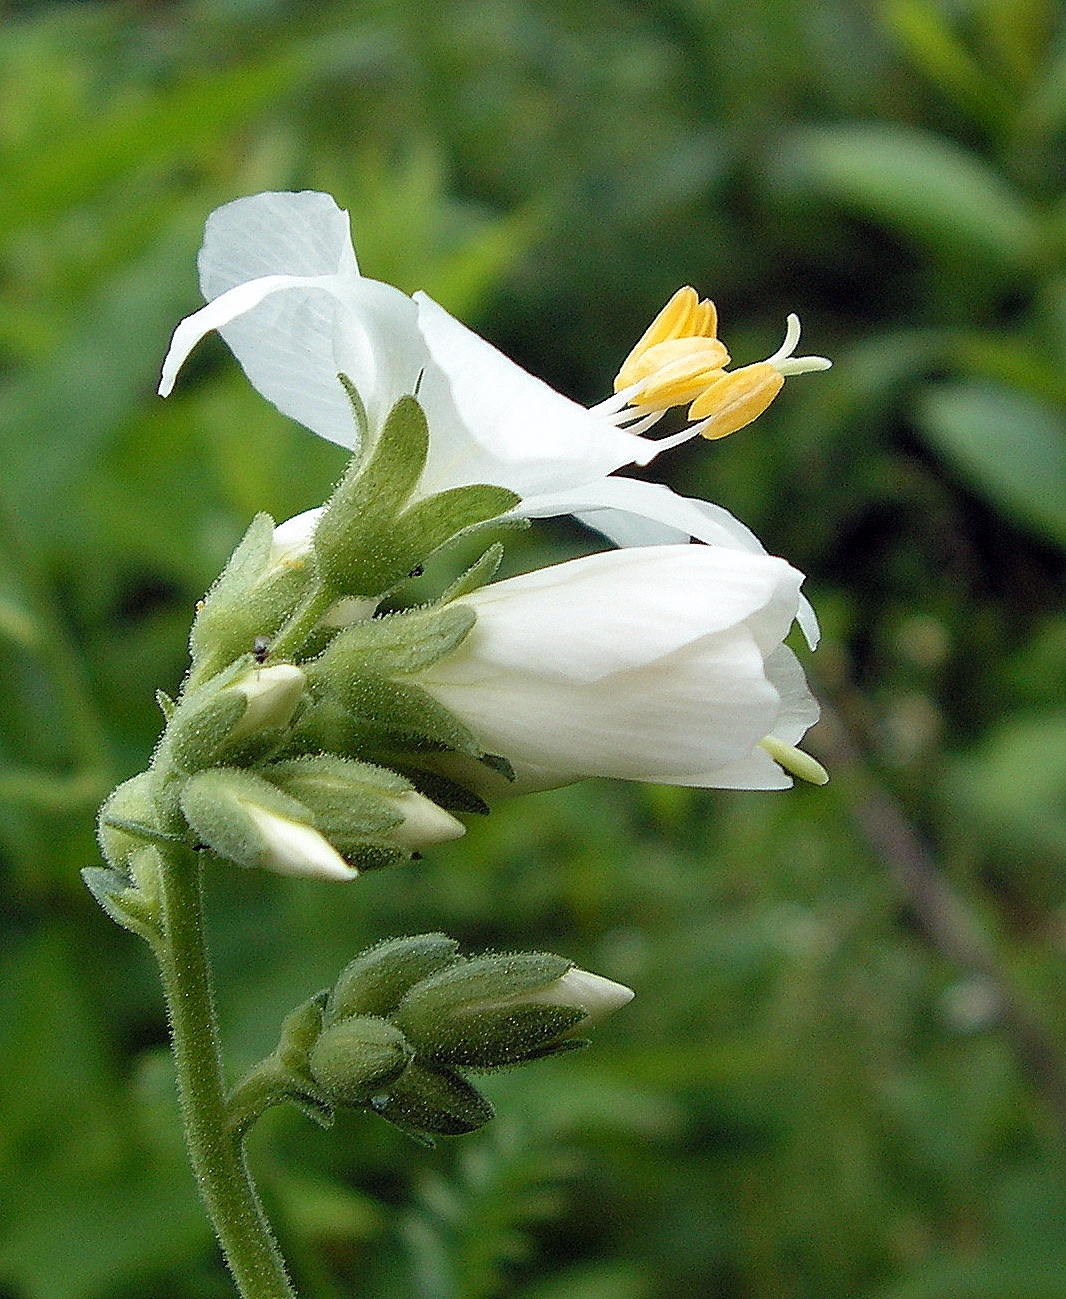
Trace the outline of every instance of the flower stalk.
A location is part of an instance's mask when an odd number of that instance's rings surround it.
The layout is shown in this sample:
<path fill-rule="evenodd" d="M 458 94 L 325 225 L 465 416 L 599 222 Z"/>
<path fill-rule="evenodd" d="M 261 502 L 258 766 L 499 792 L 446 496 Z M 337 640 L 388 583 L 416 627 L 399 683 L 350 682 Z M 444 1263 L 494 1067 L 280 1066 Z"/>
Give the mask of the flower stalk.
<path fill-rule="evenodd" d="M 186 1141 L 190 1159 L 203 1200 L 214 1225 L 225 1259 L 243 1299 L 296 1299 L 283 1260 L 266 1219 L 244 1156 L 243 1140 L 231 1133 L 223 1083 L 220 1047 L 204 932 L 199 854 L 162 846 L 159 852 L 163 919 L 163 941 L 155 947 L 167 1004 Z"/>

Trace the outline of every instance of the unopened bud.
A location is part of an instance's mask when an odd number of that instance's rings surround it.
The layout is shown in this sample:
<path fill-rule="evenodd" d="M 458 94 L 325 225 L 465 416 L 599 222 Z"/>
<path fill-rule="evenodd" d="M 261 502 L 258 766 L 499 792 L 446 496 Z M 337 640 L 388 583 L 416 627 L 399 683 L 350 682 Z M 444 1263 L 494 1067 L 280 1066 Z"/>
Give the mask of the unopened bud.
<path fill-rule="evenodd" d="M 318 755 L 271 764 L 262 770 L 273 784 L 311 810 L 314 822 L 345 856 L 366 868 L 398 860 L 426 847 L 454 839 L 466 832 L 462 823 L 417 791 L 403 776 L 372 765 L 329 755 Z"/>
<path fill-rule="evenodd" d="M 186 783 L 181 793 L 181 806 L 188 823 L 204 844 L 218 855 L 241 866 L 266 869 L 283 874 L 349 881 L 358 874 L 323 834 L 313 826 L 309 810 L 266 781 L 246 771 L 222 768 L 199 772 Z"/>
<path fill-rule="evenodd" d="M 456 960 L 457 941 L 441 933 L 431 933 L 386 941 L 360 954 L 342 971 L 329 995 L 324 1014 L 326 1023 L 353 1015 L 389 1016 L 397 1009 L 405 993 L 424 978 Z"/>
<path fill-rule="evenodd" d="M 272 666 L 251 668 L 228 687 L 243 695 L 246 702 L 245 711 L 229 736 L 231 741 L 237 741 L 258 731 L 287 726 L 302 696 L 306 682 L 305 673 L 294 664 L 282 663 Z"/>
<path fill-rule="evenodd" d="M 310 1051 L 308 1062 L 311 1074 L 324 1096 L 332 1103 L 355 1106 L 366 1103 L 370 1097 L 385 1090 L 399 1078 L 414 1057 L 414 1052 L 398 1029 L 383 1019 L 358 1015 L 341 1020 L 324 1029 Z"/>
<path fill-rule="evenodd" d="M 202 686 L 179 704 L 168 727 L 166 743 L 176 765 L 188 773 L 234 761 L 245 761 L 257 757 L 256 749 L 261 746 L 269 747 L 291 720 L 302 698 L 306 681 L 303 671 L 294 664 L 283 663 L 266 667 L 235 665 Z"/>
<path fill-rule="evenodd" d="M 578 969 L 559 956 L 524 954 L 490 955 L 450 966 L 415 985 L 407 994 L 394 1018 L 420 1053 L 437 1063 L 475 1068 L 491 1068 L 524 1062 L 573 1048 L 572 1032 L 626 1003 L 633 996 L 629 989 Z"/>

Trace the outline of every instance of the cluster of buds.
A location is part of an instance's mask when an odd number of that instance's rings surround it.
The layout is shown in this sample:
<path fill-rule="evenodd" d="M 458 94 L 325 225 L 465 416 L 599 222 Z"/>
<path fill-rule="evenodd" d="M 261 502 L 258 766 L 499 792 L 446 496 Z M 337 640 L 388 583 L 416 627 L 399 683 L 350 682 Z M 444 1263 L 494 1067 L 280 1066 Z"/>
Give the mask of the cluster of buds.
<path fill-rule="evenodd" d="M 629 988 L 579 969 L 561 957 L 540 953 L 491 954 L 473 958 L 459 956 L 456 941 L 440 933 L 390 940 L 361 954 L 344 969 L 333 988 L 315 996 L 288 1017 L 277 1049 L 250 1074 L 229 1099 L 234 1125 L 240 1131 L 256 1118 L 266 1095 L 285 1094 L 322 1122 L 329 1122 L 336 1107 L 370 1110 L 419 1140 L 471 1132 L 491 1120 L 494 1108 L 465 1075 L 507 1068 L 586 1045 L 579 1033 L 632 998 Z"/>
<path fill-rule="evenodd" d="M 462 835 L 465 825 L 401 771 L 418 769 L 419 754 L 455 749 L 476 761 L 489 758 L 463 724 L 422 691 L 397 681 L 454 652 L 476 621 L 472 610 L 453 603 L 454 590 L 436 606 L 372 618 L 379 602 L 444 542 L 504 512 L 515 497 L 502 489 L 474 487 L 409 501 L 425 460 L 428 429 L 415 399 L 397 402 L 371 455 L 354 461 L 304 546 L 287 544 L 265 515 L 254 522 L 211 592 L 199 606 L 191 635 L 191 667 L 177 702 L 161 698 L 167 724 L 148 771 L 121 786 L 102 808 L 100 840 L 112 874 L 102 883 L 124 894 L 122 906 L 149 906 L 151 840 L 170 838 L 241 866 L 341 881 Z M 452 806 L 482 810 L 480 800 L 439 774 L 426 779 Z M 495 565 L 482 562 L 477 581 L 491 574 Z"/>

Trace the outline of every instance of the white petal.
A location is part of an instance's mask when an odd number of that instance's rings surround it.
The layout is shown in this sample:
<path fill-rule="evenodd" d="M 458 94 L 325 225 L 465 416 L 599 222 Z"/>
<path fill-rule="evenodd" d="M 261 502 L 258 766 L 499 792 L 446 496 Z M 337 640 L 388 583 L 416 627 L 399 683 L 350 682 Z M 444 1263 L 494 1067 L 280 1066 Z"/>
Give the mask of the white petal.
<path fill-rule="evenodd" d="M 748 752 L 773 724 L 779 697 L 764 675 L 761 655 L 751 636 L 740 629 L 706 639 L 648 667 L 589 682 L 566 681 L 534 672 L 496 672 L 480 661 L 468 682 L 453 672 L 450 682 L 419 679 L 425 689 L 469 724 L 489 751 L 502 753 L 522 772 L 527 765 L 558 777 L 541 782 L 542 786 L 592 776 L 689 784 L 689 773 L 714 770 Z"/>
<path fill-rule="evenodd" d="M 559 393 L 524 370 L 463 325 L 422 293 L 415 293 L 419 325 L 437 370 L 428 370 L 420 391 L 433 435 L 423 489 L 428 491 L 475 482 L 490 482 L 526 495 L 586 483 L 628 463 L 645 463 L 657 453 L 654 443 L 623 431 Z"/>
<path fill-rule="evenodd" d="M 240 283 L 266 275 L 281 274 L 306 277 L 359 274 L 351 241 L 348 216 L 327 193 L 305 192 L 266 192 L 236 200 L 215 210 L 206 221 L 203 244 L 198 257 L 201 290 L 208 301 Z"/>
<path fill-rule="evenodd" d="M 720 548 L 683 545 L 602 552 L 488 585 L 464 599 L 479 615 L 471 636 L 481 660 L 502 664 L 535 663 L 537 673 L 555 679 L 587 682 L 644 665 L 701 638 L 758 617 L 760 637 L 765 633 L 771 646 L 784 636 L 794 614 L 801 575 L 780 559 Z M 462 660 L 462 656 L 439 664 L 440 672 Z"/>
<path fill-rule="evenodd" d="M 623 547 L 672 544 L 691 538 L 712 545 L 765 554 L 765 549 L 754 533 L 722 507 L 701 499 L 682 497 L 663 484 L 623 477 L 609 477 L 582 486 L 528 497 L 512 512 L 521 517 L 533 518 L 572 513 L 587 526 L 602 534 L 615 544 Z M 811 649 L 816 647 L 819 637 L 818 622 L 808 599 L 800 595 L 796 618 Z"/>
<path fill-rule="evenodd" d="M 774 729 L 782 710 L 781 695 L 763 660 L 774 655 L 794 616 L 800 576 L 780 559 L 716 547 L 683 545 L 601 553 L 498 583 L 465 598 L 479 618 L 460 651 L 419 674 L 418 683 L 470 726 L 488 751 L 502 754 L 515 764 L 522 785 L 544 787 L 591 775 L 712 786 L 719 770 L 750 758 L 757 743 Z M 794 658 L 782 659 L 775 676 L 792 689 Z M 771 761 L 752 776 L 761 785 L 781 774 Z"/>

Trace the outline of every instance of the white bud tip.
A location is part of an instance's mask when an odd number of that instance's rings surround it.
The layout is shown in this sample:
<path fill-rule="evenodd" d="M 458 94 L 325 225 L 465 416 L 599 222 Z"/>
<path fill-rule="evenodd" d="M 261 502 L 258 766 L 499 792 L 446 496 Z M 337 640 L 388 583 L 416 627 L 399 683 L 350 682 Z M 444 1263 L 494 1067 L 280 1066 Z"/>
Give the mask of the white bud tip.
<path fill-rule="evenodd" d="M 551 998 L 544 998 L 557 1005 L 573 1005 L 583 1009 L 590 1021 L 600 1019 L 627 1004 L 633 999 L 634 993 L 632 989 L 611 980 L 573 966 L 553 986 Z"/>

